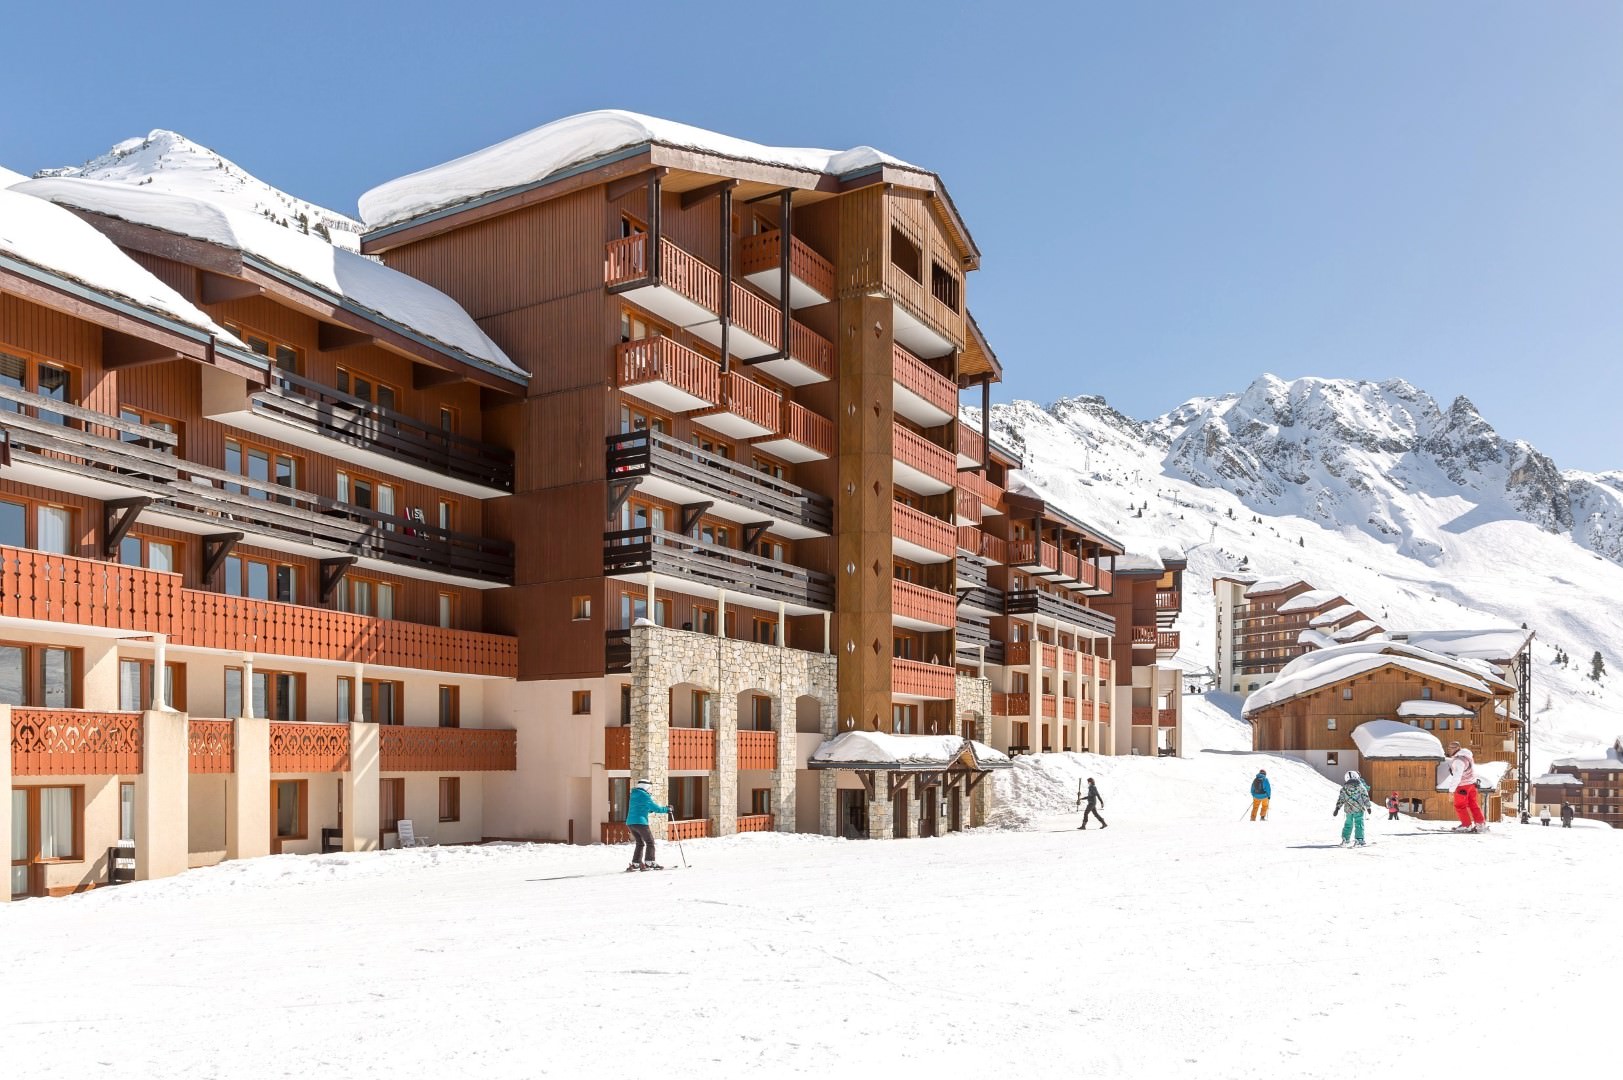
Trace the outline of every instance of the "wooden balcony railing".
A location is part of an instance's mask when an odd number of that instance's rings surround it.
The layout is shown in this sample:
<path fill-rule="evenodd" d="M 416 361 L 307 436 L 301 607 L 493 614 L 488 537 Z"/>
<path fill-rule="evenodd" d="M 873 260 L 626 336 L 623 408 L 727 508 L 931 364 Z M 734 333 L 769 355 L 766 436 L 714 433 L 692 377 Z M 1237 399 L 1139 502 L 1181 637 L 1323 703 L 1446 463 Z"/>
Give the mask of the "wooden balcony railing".
<path fill-rule="evenodd" d="M 616 348 L 618 385 L 622 388 L 657 382 L 662 383 L 714 405 L 721 401 L 721 370 L 719 364 L 667 337 L 654 337 L 623 343 Z"/>
<path fill-rule="evenodd" d="M 955 492 L 955 509 L 956 517 L 970 522 L 980 522 L 982 518 L 982 507 L 979 496 L 973 491 L 966 488 L 960 483 Z"/>
<path fill-rule="evenodd" d="M 1097 569 L 1092 562 L 1085 560 L 1080 560 L 1076 569 L 1075 580 L 1079 582 L 1082 588 L 1091 590 L 1097 586 Z"/>
<path fill-rule="evenodd" d="M 833 456 L 835 448 L 835 437 L 834 426 L 831 421 L 795 402 L 785 399 L 782 403 L 782 410 L 778 428 L 779 434 L 815 451 L 825 458 Z"/>
<path fill-rule="evenodd" d="M 1097 701 L 1095 705 L 1096 718 L 1101 721 L 1109 721 L 1111 718 L 1112 707 L 1108 702 L 1102 701 Z"/>
<path fill-rule="evenodd" d="M 1058 653 L 1054 645 L 1043 643 L 1041 647 L 1042 668 L 1052 670 L 1056 669 Z"/>
<path fill-rule="evenodd" d="M 958 411 L 957 390 L 952 380 L 937 372 L 900 345 L 893 343 L 893 377 L 896 384 L 913 393 L 935 409 L 950 416 L 956 416 Z"/>
<path fill-rule="evenodd" d="M 1131 642 L 1132 646 L 1155 646 L 1157 638 L 1157 632 L 1155 628 L 1150 626 L 1135 626 L 1132 630 Z"/>
<path fill-rule="evenodd" d="M 1080 628 L 1107 635 L 1115 633 L 1115 619 L 1110 616 L 1052 592 L 1037 590 L 1012 590 L 1005 595 L 1006 614 L 1041 614 L 1063 621 Z"/>
<path fill-rule="evenodd" d="M 12 547 L 0 547 L 0 616 L 28 620 L 173 634 L 182 580 L 179 575 Z"/>
<path fill-rule="evenodd" d="M 1061 551 L 1060 556 L 1061 579 L 1069 581 L 1077 581 L 1081 579 L 1080 561 L 1077 555 Z"/>
<path fill-rule="evenodd" d="M 824 380 L 831 379 L 834 371 L 833 344 L 797 321 L 791 321 L 789 353 L 791 357 L 821 375 Z"/>
<path fill-rule="evenodd" d="M 1090 654 L 1077 654 L 1077 670 L 1079 675 L 1086 677 L 1096 677 L 1096 658 Z"/>
<path fill-rule="evenodd" d="M 830 263 L 798 238 L 791 236 L 789 268 L 791 275 L 803 282 L 821 296 L 830 299 L 834 297 L 834 269 Z M 744 237 L 740 246 L 740 259 L 743 276 L 749 276 L 777 269 L 780 265 L 782 236 L 779 229 Z"/>
<path fill-rule="evenodd" d="M 270 769 L 271 773 L 349 772 L 350 729 L 348 724 L 305 723 L 299 722 L 272 722 L 270 726 Z"/>
<path fill-rule="evenodd" d="M 704 450 L 661 433 L 641 430 L 608 436 L 606 440 L 605 465 L 609 480 L 627 480 L 648 474 L 690 489 L 698 495 L 760 510 L 762 518 L 772 518 L 826 533 L 832 526 L 832 503 L 828 498 L 741 463 Z"/>
<path fill-rule="evenodd" d="M 979 430 L 959 419 L 955 426 L 956 451 L 959 457 L 969 459 L 978 463 L 984 461 L 984 438 Z"/>
<path fill-rule="evenodd" d="M 608 771 L 626 771 L 630 769 L 631 730 L 629 726 L 617 726 L 604 728 L 604 768 Z"/>
<path fill-rule="evenodd" d="M 895 460 L 925 475 L 949 488 L 955 485 L 958 474 L 952 453 L 934 444 L 909 429 L 896 425 L 893 429 L 893 456 Z"/>
<path fill-rule="evenodd" d="M 996 715 L 1015 717 L 1028 717 L 1030 713 L 1030 694 L 1026 692 L 1014 692 L 1010 693 L 993 693 L 992 711 Z"/>
<path fill-rule="evenodd" d="M 1061 552 L 1057 545 L 1045 541 L 1041 543 L 1038 549 L 1038 562 L 1044 569 L 1054 572 L 1060 572 L 1062 568 Z"/>
<path fill-rule="evenodd" d="M 711 729 L 671 727 L 669 731 L 668 767 L 673 770 L 710 770 L 715 767 L 716 755 L 715 731 Z"/>
<path fill-rule="evenodd" d="M 1175 631 L 1158 631 L 1156 635 L 1156 647 L 1159 652 L 1174 653 L 1180 648 L 1180 633 Z"/>
<path fill-rule="evenodd" d="M 957 604 L 955 595 L 927 588 L 911 582 L 892 579 L 892 609 L 894 615 L 927 623 L 944 628 L 955 625 Z"/>
<path fill-rule="evenodd" d="M 957 536 L 958 547 L 992 563 L 1001 565 L 1007 562 L 1008 558 L 1007 542 L 1001 538 L 985 533 L 973 526 L 959 526 Z"/>
<path fill-rule="evenodd" d="M 774 304 L 735 281 L 733 285 L 731 318 L 734 328 L 759 340 L 775 351 L 781 347 L 782 331 L 780 311 Z"/>
<path fill-rule="evenodd" d="M 379 726 L 379 745 L 380 767 L 383 771 L 475 772 L 516 770 L 516 732 L 512 730 L 390 725 Z"/>
<path fill-rule="evenodd" d="M 1153 723 L 1154 710 L 1149 707 L 1133 706 L 1131 712 L 1131 722 L 1135 725 L 1149 725 Z"/>
<path fill-rule="evenodd" d="M 188 744 L 189 772 L 195 774 L 228 774 L 234 771 L 234 726 L 231 720 L 201 718 L 188 718 Z"/>
<path fill-rule="evenodd" d="M 632 836 L 628 826 L 622 822 L 603 822 L 600 826 L 600 842 L 604 844 L 628 844 L 632 842 Z"/>
<path fill-rule="evenodd" d="M 1180 610 L 1182 605 L 1182 591 L 1175 589 L 1158 589 L 1155 594 L 1155 609 L 1162 611 Z"/>
<path fill-rule="evenodd" d="M 700 540 L 694 537 L 646 527 L 638 529 L 612 531 L 604 534 L 604 572 L 610 576 L 643 573 L 651 570 L 712 586 L 820 610 L 832 610 L 834 595 L 833 580 L 825 574 Z"/>
<path fill-rule="evenodd" d="M 1096 568 L 1096 581 L 1091 583 L 1100 592 L 1107 595 L 1113 593 L 1113 572 L 1102 568 Z"/>
<path fill-rule="evenodd" d="M 1166 727 L 1171 727 L 1176 726 L 1178 717 L 1177 710 L 1173 709 L 1162 709 L 1157 712 L 1157 718 L 1159 726 Z"/>
<path fill-rule="evenodd" d="M 736 832 L 740 833 L 753 832 L 773 832 L 773 814 L 750 814 L 748 815 L 738 815 L 736 823 Z"/>
<path fill-rule="evenodd" d="M 720 376 L 721 399 L 716 408 L 697 412 L 694 418 L 702 422 L 704 417 L 725 413 L 736 416 L 769 432 L 775 432 L 780 425 L 783 401 L 778 393 L 736 371 L 728 371 Z"/>
<path fill-rule="evenodd" d="M 14 707 L 11 712 L 11 764 L 13 776 L 132 775 L 142 773 L 142 715 L 136 712 L 94 712 L 71 709 L 49 709 Z"/>
<path fill-rule="evenodd" d="M 710 312 L 720 313 L 721 278 L 719 272 L 666 238 L 660 238 L 660 284 Z M 611 240 L 606 247 L 605 284 L 611 288 L 632 284 L 649 278 L 651 273 L 647 233 Z"/>
<path fill-rule="evenodd" d="M 666 829 L 666 839 L 672 841 L 702 839 L 710 835 L 710 821 L 706 819 L 690 819 L 668 822 Z"/>
<path fill-rule="evenodd" d="M 936 699 L 952 699 L 955 694 L 955 669 L 951 666 L 925 663 L 893 657 L 892 662 L 892 693 Z"/>
<path fill-rule="evenodd" d="M 959 474 L 958 482 L 960 486 L 976 493 L 982 502 L 983 506 L 997 508 L 1002 504 L 1005 489 L 986 478 L 985 473 L 966 471 Z"/>
<path fill-rule="evenodd" d="M 1076 653 L 1067 648 L 1062 651 L 1060 655 L 1061 670 L 1066 673 L 1072 673 L 1076 671 L 1078 659 Z"/>
<path fill-rule="evenodd" d="M 1068 720 L 1072 720 L 1076 719 L 1077 707 L 1076 699 L 1067 697 L 1063 700 L 1062 709 L 1063 717 Z"/>
<path fill-rule="evenodd" d="M 948 558 L 957 552 L 957 537 L 954 525 L 899 502 L 893 502 L 893 534 L 895 538 L 911 543 Z"/>
<path fill-rule="evenodd" d="M 1028 666 L 1031 661 L 1031 644 L 1028 640 L 1019 642 L 1010 642 L 1005 645 L 1005 653 L 1007 666 Z"/>
<path fill-rule="evenodd" d="M 1045 718 L 1056 718 L 1057 714 L 1057 701 L 1055 695 L 1049 694 L 1043 694 L 1041 704 L 1042 716 Z"/>
<path fill-rule="evenodd" d="M 742 770 L 777 770 L 778 737 L 775 731 L 739 730 L 737 734 L 738 768 Z"/>

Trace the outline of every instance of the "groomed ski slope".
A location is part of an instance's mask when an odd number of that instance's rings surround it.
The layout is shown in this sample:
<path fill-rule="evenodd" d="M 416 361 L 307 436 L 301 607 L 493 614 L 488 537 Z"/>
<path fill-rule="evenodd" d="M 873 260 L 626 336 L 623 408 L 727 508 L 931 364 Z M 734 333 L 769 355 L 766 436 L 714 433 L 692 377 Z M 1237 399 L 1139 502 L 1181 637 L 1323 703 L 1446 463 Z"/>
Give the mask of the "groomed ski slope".
<path fill-rule="evenodd" d="M 692 870 L 623 875 L 624 849 L 506 846 L 261 859 L 67 899 L 0 906 L 0 1028 L 12 1077 L 408 1077 L 912 1075 L 983 1068 L 998 1076 L 1255 1077 L 1421 1076 L 1487 1069 L 1509 1075 L 1559 1051 L 1566 1068 L 1610 1068 L 1615 979 L 1623 954 L 1615 923 L 1623 893 L 1623 836 L 1610 830 L 1503 825 L 1483 837 L 1427 833 L 1411 822 L 1371 822 L 1372 848 L 1337 851 L 1332 785 L 1294 764 L 1243 752 L 1243 732 L 1212 699 L 1188 699 L 1190 760 L 1027 758 L 1013 777 L 1027 827 L 898 844 L 755 835 L 687 844 Z M 1082 834 L 1061 810 L 1081 775 L 1098 778 L 1111 828 Z M 1274 780 L 1274 818 L 1264 826 L 1240 821 L 1259 758 Z M 662 862 L 680 865 L 674 845 L 662 846 Z"/>

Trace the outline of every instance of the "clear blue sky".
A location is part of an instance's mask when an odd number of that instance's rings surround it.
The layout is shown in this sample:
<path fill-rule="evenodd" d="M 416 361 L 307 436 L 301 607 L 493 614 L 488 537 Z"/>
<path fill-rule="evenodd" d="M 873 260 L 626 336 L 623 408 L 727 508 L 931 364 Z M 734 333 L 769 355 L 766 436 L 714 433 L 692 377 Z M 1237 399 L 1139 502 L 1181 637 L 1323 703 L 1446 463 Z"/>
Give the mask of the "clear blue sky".
<path fill-rule="evenodd" d="M 1408 379 L 1444 400 L 1465 393 L 1505 435 L 1530 439 L 1567 467 L 1623 468 L 1616 421 L 1623 394 L 1623 12 L 1619 3 L 1392 2 L 984 3 L 731 4 L 396 4 L 132 5 L 91 19 L 71 4 L 26 5 L 7 14 L 9 101 L 0 118 L 0 163 L 21 171 L 77 162 L 157 126 L 177 129 L 290 192 L 350 213 L 362 189 L 576 111 L 611 106 L 649 112 L 765 142 L 840 147 L 866 142 L 941 173 L 986 255 L 968 296 L 1009 374 L 998 399 L 1096 392 L 1133 416 L 1153 416 L 1192 396 L 1240 390 L 1259 373 Z"/>

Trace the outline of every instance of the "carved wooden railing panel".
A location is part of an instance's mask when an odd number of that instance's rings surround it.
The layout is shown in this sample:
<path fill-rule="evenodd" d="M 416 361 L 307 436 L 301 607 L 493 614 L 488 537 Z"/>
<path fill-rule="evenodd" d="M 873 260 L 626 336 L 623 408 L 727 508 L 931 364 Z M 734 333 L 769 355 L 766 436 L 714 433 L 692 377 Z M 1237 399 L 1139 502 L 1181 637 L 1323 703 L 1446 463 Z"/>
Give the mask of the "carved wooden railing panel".
<path fill-rule="evenodd" d="M 753 832 L 768 832 L 773 831 L 773 814 L 751 814 L 749 815 L 739 815 L 736 822 L 736 832 L 740 833 Z"/>
<path fill-rule="evenodd" d="M 12 708 L 11 731 L 12 772 L 14 776 L 131 775 L 142 772 L 142 721 L 140 712 L 93 712 L 76 710 Z"/>
<path fill-rule="evenodd" d="M 389 725 L 379 727 L 380 769 L 384 771 L 424 771 L 447 772 L 511 771 L 516 770 L 516 732 L 512 730 Z"/>
<path fill-rule="evenodd" d="M 228 774 L 234 771 L 234 729 L 232 721 L 191 718 L 188 723 L 189 772 L 196 774 Z"/>
<path fill-rule="evenodd" d="M 350 732 L 348 724 L 325 724 L 290 722 L 272 722 L 270 726 L 270 769 L 271 773 L 344 772 L 349 771 Z"/>

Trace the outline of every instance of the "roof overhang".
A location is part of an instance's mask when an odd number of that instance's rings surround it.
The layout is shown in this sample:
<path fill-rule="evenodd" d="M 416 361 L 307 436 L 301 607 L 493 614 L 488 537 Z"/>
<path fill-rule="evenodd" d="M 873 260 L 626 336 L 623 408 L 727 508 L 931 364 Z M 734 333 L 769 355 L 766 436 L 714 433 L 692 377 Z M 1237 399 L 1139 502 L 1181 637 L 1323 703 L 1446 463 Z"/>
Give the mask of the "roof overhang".
<path fill-rule="evenodd" d="M 20 296 L 29 301 L 103 328 L 104 344 L 111 342 L 115 350 L 126 346 L 144 353 L 157 351 L 150 359 L 182 358 L 210 362 L 215 359 L 214 335 L 118 297 L 100 292 L 80 282 L 8 255 L 0 255 L 0 291 Z"/>

